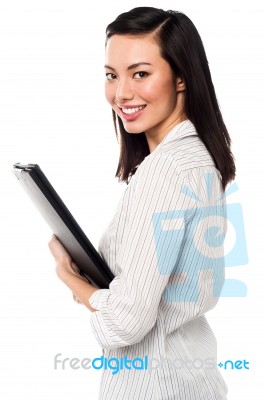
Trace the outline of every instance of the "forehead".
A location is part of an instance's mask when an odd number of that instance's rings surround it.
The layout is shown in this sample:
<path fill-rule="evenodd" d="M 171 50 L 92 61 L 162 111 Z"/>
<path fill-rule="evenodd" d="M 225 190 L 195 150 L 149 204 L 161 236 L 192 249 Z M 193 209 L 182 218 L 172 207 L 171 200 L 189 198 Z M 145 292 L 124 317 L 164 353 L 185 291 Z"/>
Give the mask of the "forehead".
<path fill-rule="evenodd" d="M 160 53 L 160 48 L 151 35 L 140 36 L 132 35 L 114 35 L 107 41 L 105 57 L 107 65 L 114 66 L 118 64 L 120 66 L 125 65 L 125 66 L 136 63 L 141 62 L 148 62 L 152 64 L 158 62 L 162 59 Z"/>

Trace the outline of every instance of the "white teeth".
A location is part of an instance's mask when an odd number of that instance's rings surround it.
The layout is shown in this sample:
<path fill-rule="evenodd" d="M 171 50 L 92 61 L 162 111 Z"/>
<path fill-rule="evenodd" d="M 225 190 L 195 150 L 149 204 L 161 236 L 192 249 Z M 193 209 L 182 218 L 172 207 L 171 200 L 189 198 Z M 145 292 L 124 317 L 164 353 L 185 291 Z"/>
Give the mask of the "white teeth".
<path fill-rule="evenodd" d="M 133 114 L 145 108 L 145 106 L 138 106 L 140 107 L 132 108 L 122 108 L 122 111 L 126 114 Z"/>

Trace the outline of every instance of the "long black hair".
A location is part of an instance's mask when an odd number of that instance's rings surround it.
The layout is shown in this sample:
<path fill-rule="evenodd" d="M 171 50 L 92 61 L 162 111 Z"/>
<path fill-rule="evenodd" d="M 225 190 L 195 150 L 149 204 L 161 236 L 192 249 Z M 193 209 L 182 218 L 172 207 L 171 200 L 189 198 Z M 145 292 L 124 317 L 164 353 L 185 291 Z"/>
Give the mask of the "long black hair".
<path fill-rule="evenodd" d="M 211 77 L 208 62 L 202 41 L 198 32 L 191 20 L 183 13 L 170 10 L 166 11 L 151 7 L 138 7 L 121 14 L 111 23 L 106 27 L 106 43 L 113 34 L 124 35 L 142 35 L 153 34 L 160 49 L 161 55 L 169 64 L 175 77 L 182 77 L 186 85 L 185 100 L 185 112 L 188 118 L 194 125 L 199 136 L 211 155 L 217 168 L 221 173 L 223 190 L 235 176 L 235 165 L 233 156 L 230 149 L 231 140 L 221 114 Z M 130 134 L 125 130 L 121 119 L 113 110 L 113 118 L 117 137 L 120 133 L 120 156 L 116 176 L 122 181 L 128 182 L 130 177 L 135 173 L 138 166 L 150 152 L 144 131 L 138 134 Z"/>

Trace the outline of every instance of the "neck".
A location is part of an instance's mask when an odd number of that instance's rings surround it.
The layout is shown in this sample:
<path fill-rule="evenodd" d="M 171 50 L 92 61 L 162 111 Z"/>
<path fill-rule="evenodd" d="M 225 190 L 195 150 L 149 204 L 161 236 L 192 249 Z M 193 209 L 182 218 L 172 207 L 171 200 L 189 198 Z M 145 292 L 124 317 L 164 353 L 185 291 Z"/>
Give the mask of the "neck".
<path fill-rule="evenodd" d="M 154 151 L 155 149 L 161 142 L 168 133 L 178 124 L 186 120 L 187 120 L 187 115 L 184 113 L 182 113 L 164 127 L 160 130 L 153 131 L 149 131 L 145 132 L 145 134 L 148 144 L 150 152 L 150 153 Z"/>

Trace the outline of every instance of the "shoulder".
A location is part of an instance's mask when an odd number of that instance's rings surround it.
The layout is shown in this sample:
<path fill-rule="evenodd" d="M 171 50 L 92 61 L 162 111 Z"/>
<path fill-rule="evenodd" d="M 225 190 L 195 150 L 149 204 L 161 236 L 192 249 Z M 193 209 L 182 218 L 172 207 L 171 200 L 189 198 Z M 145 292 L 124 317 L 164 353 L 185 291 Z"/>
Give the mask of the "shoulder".
<path fill-rule="evenodd" d="M 216 178 L 220 177 L 213 160 L 206 147 L 198 135 L 196 130 L 191 121 L 187 120 L 172 129 L 154 151 L 147 156 L 145 158 L 138 167 L 130 182 L 131 187 L 151 185 L 160 187 L 171 184 L 177 185 L 178 183 L 182 185 L 185 181 L 196 180 L 199 184 L 203 182 L 206 174 L 213 173 Z"/>
<path fill-rule="evenodd" d="M 181 126 L 178 130 L 174 130 L 170 135 L 169 139 L 164 142 L 158 149 L 158 155 L 162 154 L 172 160 L 173 164 L 175 164 L 179 171 L 185 171 L 191 169 L 203 167 L 210 167 L 214 166 L 214 162 L 209 152 L 199 136 L 193 124 L 188 120 L 187 123 Z"/>
<path fill-rule="evenodd" d="M 147 178 L 154 179 L 159 176 L 166 178 L 167 177 L 180 178 L 183 176 L 188 176 L 191 174 L 200 174 L 204 171 L 216 170 L 212 157 L 209 154 L 205 147 L 200 140 L 201 139 L 196 138 L 197 144 L 193 147 L 185 143 L 174 149 L 168 146 L 153 154 L 153 153 L 146 157 L 139 166 L 134 176 L 134 180 L 142 180 Z"/>
<path fill-rule="evenodd" d="M 173 153 L 162 151 L 155 153 L 151 153 L 140 165 L 131 180 L 129 185 L 133 191 L 132 193 L 143 193 L 147 192 L 160 194 L 162 195 L 167 192 L 170 197 L 172 193 L 183 193 L 187 195 L 187 193 L 194 193 L 194 198 L 199 197 L 204 201 L 209 191 L 215 190 L 216 194 L 222 195 L 220 174 L 215 166 L 212 159 L 207 152 L 203 149 L 201 154 L 190 156 L 187 154 L 181 156 L 179 150 Z"/>
<path fill-rule="evenodd" d="M 192 168 L 205 167 L 214 167 L 214 162 L 209 152 L 199 136 L 194 125 L 190 120 L 187 120 L 175 126 L 165 137 L 152 153 L 145 158 L 138 168 L 140 172 L 148 171 L 151 168 L 159 172 L 167 170 L 168 168 L 175 169 L 178 174 Z"/>

